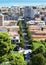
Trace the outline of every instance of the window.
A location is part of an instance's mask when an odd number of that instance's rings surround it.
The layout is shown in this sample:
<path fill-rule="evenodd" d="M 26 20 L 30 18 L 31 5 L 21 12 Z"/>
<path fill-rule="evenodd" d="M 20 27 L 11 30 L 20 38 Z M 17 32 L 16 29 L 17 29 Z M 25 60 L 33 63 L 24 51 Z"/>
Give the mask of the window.
<path fill-rule="evenodd" d="M 18 40 L 15 41 L 18 42 Z"/>

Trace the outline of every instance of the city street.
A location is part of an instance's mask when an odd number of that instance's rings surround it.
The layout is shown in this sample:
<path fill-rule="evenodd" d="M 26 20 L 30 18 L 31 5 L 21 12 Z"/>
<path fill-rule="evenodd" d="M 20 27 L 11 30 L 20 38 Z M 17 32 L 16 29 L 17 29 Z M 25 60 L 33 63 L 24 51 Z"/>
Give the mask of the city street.
<path fill-rule="evenodd" d="M 20 22 L 22 23 L 22 28 L 24 39 L 24 48 L 25 60 L 30 60 L 30 55 L 32 51 L 30 48 L 30 46 L 28 42 L 28 38 L 25 25 L 24 21 Z"/>

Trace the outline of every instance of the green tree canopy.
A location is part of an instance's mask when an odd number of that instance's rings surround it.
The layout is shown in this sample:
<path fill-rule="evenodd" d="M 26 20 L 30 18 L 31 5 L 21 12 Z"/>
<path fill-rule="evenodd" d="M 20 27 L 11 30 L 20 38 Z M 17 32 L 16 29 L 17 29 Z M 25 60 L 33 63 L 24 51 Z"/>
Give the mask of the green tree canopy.
<path fill-rule="evenodd" d="M 0 35 L 0 56 L 2 56 L 9 52 L 9 51 L 13 49 L 13 45 L 11 44 L 11 40 L 9 35 L 8 34 L 8 33 L 3 32 L 5 33 L 1 32 Z"/>
<path fill-rule="evenodd" d="M 23 54 L 12 52 L 9 54 L 9 60 L 11 64 L 12 65 L 24 65 L 24 59 Z"/>
<path fill-rule="evenodd" d="M 11 40 L 9 35 L 7 34 L 9 33 L 0 33 L 0 64 L 3 65 L 10 65 L 10 64 L 12 65 L 24 65 L 24 59 L 23 55 L 17 52 L 16 54 L 13 50 L 14 46 L 15 45 L 11 44 Z M 11 63 L 9 64 L 5 64 L 8 62 Z"/>
<path fill-rule="evenodd" d="M 5 62 L 3 61 L 8 61 L 8 54 L 11 53 L 9 52 L 13 50 L 14 46 L 15 45 L 11 44 L 11 40 L 9 35 L 7 34 L 9 33 L 4 32 L 0 32 L 0 63 Z"/>
<path fill-rule="evenodd" d="M 8 62 L 4 62 L 0 64 L 1 65 L 12 65 Z"/>
<path fill-rule="evenodd" d="M 33 55 L 32 61 L 32 65 L 45 65 L 45 60 L 44 56 L 40 53 L 38 55 L 37 53 L 34 57 Z"/>

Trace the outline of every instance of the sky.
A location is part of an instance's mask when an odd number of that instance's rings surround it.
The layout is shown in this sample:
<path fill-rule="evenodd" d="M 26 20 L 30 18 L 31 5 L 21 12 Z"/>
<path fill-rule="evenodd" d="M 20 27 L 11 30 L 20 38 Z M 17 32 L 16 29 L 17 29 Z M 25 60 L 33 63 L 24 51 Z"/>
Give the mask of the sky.
<path fill-rule="evenodd" d="M 14 5 L 22 6 L 25 5 L 46 5 L 46 0 L 0 0 L 0 7 L 4 6 L 8 7 L 6 6 L 10 7 Z"/>

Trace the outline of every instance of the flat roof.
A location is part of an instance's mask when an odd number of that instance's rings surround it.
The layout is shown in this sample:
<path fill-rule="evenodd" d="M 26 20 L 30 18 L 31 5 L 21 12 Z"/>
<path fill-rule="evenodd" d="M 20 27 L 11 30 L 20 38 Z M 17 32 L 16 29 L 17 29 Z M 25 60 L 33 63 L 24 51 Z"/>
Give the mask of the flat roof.
<path fill-rule="evenodd" d="M 0 28 L 19 28 L 19 26 L 0 26 Z"/>

